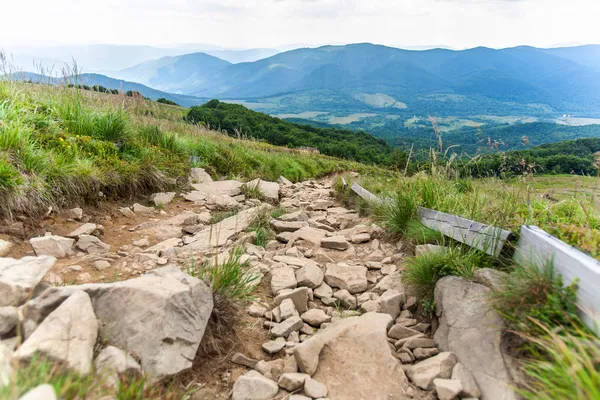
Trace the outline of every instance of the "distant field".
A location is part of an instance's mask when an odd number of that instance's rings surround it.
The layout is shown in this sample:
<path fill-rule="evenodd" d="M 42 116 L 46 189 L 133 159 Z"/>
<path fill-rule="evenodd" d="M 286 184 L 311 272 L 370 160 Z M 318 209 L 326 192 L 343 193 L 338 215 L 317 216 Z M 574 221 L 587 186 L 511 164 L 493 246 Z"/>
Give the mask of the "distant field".
<path fill-rule="evenodd" d="M 364 118 L 372 117 L 377 116 L 377 114 L 371 113 L 354 113 L 356 114 L 352 114 L 345 116 L 333 116 L 329 118 L 329 123 L 334 124 L 339 124 L 343 125 L 352 123 L 353 122 L 359 121 Z"/>
<path fill-rule="evenodd" d="M 557 118 L 555 121 L 556 123 L 564 125 L 576 126 L 580 126 L 596 124 L 600 124 L 600 118 L 593 118 L 573 117 L 569 117 L 565 118 Z"/>
<path fill-rule="evenodd" d="M 286 114 L 279 114 L 275 115 L 276 117 L 281 118 L 292 118 L 311 119 L 315 119 L 320 116 L 329 114 L 328 112 L 314 111 L 309 111 L 300 113 L 292 114 L 294 113 Z"/>

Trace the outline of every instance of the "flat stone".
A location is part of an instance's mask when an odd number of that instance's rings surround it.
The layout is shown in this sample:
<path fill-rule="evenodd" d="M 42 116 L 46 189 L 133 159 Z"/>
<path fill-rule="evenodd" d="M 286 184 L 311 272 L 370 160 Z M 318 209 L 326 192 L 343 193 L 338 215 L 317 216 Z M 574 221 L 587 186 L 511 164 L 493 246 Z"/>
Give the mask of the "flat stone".
<path fill-rule="evenodd" d="M 279 386 L 288 391 L 292 392 L 297 390 L 303 387 L 306 379 L 311 377 L 309 374 L 299 373 L 285 373 L 281 375 L 278 382 Z"/>
<path fill-rule="evenodd" d="M 129 208 L 127 207 L 122 207 L 124 208 L 119 208 L 118 211 L 123 215 L 128 218 L 134 219 L 136 216 L 134 212 Z"/>
<path fill-rule="evenodd" d="M 154 213 L 155 209 L 156 208 L 151 207 L 147 207 L 142 205 L 138 203 L 135 203 L 132 207 L 133 211 L 135 214 Z"/>
<path fill-rule="evenodd" d="M 304 393 L 308 396 L 312 398 L 323 398 L 327 396 L 328 391 L 325 385 L 310 377 L 305 379 L 304 386 Z"/>
<path fill-rule="evenodd" d="M 287 337 L 291 332 L 296 331 L 302 328 L 304 324 L 302 320 L 299 316 L 293 316 L 289 318 L 276 325 L 271 329 L 270 334 L 275 337 Z"/>
<path fill-rule="evenodd" d="M 333 201 L 325 200 L 317 200 L 312 203 L 308 205 L 307 209 L 310 211 L 324 211 L 333 206 L 334 202 Z"/>
<path fill-rule="evenodd" d="M 29 241 L 34 251 L 37 256 L 51 256 L 57 258 L 63 258 L 71 256 L 73 252 L 72 248 L 75 241 L 74 239 L 57 236 L 44 236 L 30 239 Z"/>
<path fill-rule="evenodd" d="M 366 278 L 367 268 L 360 266 L 342 266 L 334 264 L 328 264 L 325 275 L 325 281 L 328 285 L 342 289 L 348 290 L 351 293 L 359 293 L 365 291 L 367 288 L 368 283 Z"/>
<path fill-rule="evenodd" d="M 462 386 L 461 382 L 457 380 L 445 379 L 436 378 L 433 382 L 435 389 L 437 395 L 439 400 L 452 400 L 456 399 L 458 395 L 462 390 Z"/>
<path fill-rule="evenodd" d="M 94 313 L 91 300 L 88 294 L 82 291 L 77 291 L 70 296 L 54 311 L 47 316 L 37 328 L 18 349 L 14 356 L 17 361 L 31 361 L 38 352 L 43 356 L 55 361 L 63 363 L 67 367 L 78 374 L 85 375 L 90 373 L 94 348 L 98 334 L 98 322 Z"/>
<path fill-rule="evenodd" d="M 155 193 L 150 196 L 150 201 L 156 205 L 157 206 L 163 206 L 168 204 L 172 202 L 176 194 L 177 193 L 171 192 L 162 192 L 158 193 Z"/>
<path fill-rule="evenodd" d="M 301 319 L 305 322 L 313 326 L 317 327 L 321 326 L 322 323 L 326 323 L 331 321 L 331 316 L 327 315 L 325 312 L 320 309 L 310 309 L 301 315 Z"/>
<path fill-rule="evenodd" d="M 287 289 L 293 289 L 297 287 L 297 282 L 294 269 L 288 266 L 284 266 L 271 270 L 271 290 L 274 295 L 278 294 L 280 290 Z"/>
<path fill-rule="evenodd" d="M 252 304 L 248 309 L 248 314 L 253 317 L 263 317 L 267 311 L 268 310 L 264 307 L 257 304 Z"/>
<path fill-rule="evenodd" d="M 278 219 L 282 221 L 288 221 L 286 222 L 297 221 L 307 221 L 309 220 L 309 216 L 304 211 L 300 210 L 292 213 L 288 213 L 281 216 Z"/>
<path fill-rule="evenodd" d="M 378 301 L 380 306 L 380 312 L 389 314 L 394 320 L 399 314 L 404 303 L 405 299 L 405 294 L 400 292 L 396 289 L 390 289 L 385 292 L 379 297 Z"/>
<path fill-rule="evenodd" d="M 0 307 L 0 337 L 7 334 L 14 330 L 17 325 L 19 320 L 18 313 L 18 308 L 11 306 L 7 306 L 3 307 Z"/>
<path fill-rule="evenodd" d="M 9 306 L 19 306 L 29 298 L 35 288 L 57 261 L 56 258 L 49 256 L 42 256 L 38 257 L 24 257 L 19 260 L 11 258 L 0 258 L 0 294 L 0 307 Z"/>
<path fill-rule="evenodd" d="M 360 309 L 365 312 L 379 312 L 380 310 L 380 305 L 378 301 L 372 300 L 368 300 L 360 305 Z"/>
<path fill-rule="evenodd" d="M 343 251 L 350 247 L 350 243 L 342 236 L 333 236 L 331 237 L 326 237 L 321 240 L 321 247 L 331 249 Z"/>
<path fill-rule="evenodd" d="M 388 332 L 388 336 L 395 339 L 402 339 L 412 337 L 417 335 L 421 332 L 419 332 L 410 328 L 405 327 L 399 324 L 395 324 Z"/>
<path fill-rule="evenodd" d="M 351 238 L 351 242 L 354 244 L 358 244 L 368 242 L 371 240 L 371 235 L 368 233 L 358 233 L 360 234 L 353 235 Z"/>
<path fill-rule="evenodd" d="M 93 267 L 97 270 L 101 271 L 105 269 L 110 268 L 111 266 L 110 262 L 109 262 L 105 260 L 98 260 L 93 263 Z"/>
<path fill-rule="evenodd" d="M 324 278 L 324 274 L 320 267 L 314 263 L 309 263 L 297 270 L 295 273 L 298 286 L 305 286 L 313 289 L 319 287 L 323 282 Z"/>
<path fill-rule="evenodd" d="M 280 294 L 274 298 L 274 304 L 279 305 L 283 300 L 288 298 L 292 300 L 296 309 L 300 314 L 308 310 L 308 301 L 311 297 L 310 293 L 310 289 L 305 287 L 301 287 L 285 293 Z"/>
<path fill-rule="evenodd" d="M 241 353 L 235 353 L 232 357 L 231 361 L 236 364 L 248 367 L 249 368 L 254 369 L 256 365 L 258 362 L 258 360 L 253 359 L 246 356 Z"/>
<path fill-rule="evenodd" d="M 294 232 L 304 227 L 309 227 L 308 223 L 304 221 L 287 221 L 271 220 L 270 224 L 272 228 L 276 233 L 287 232 Z"/>
<path fill-rule="evenodd" d="M 260 179 L 256 179 L 246 183 L 247 186 L 252 188 L 257 187 L 262 193 L 265 199 L 270 202 L 275 204 L 279 202 L 279 197 L 280 187 L 278 183 L 274 182 L 265 181 Z"/>
<path fill-rule="evenodd" d="M 462 389 L 458 395 L 462 398 L 478 398 L 481 396 L 481 392 L 470 371 L 465 368 L 463 364 L 457 363 L 452 370 L 452 374 L 451 379 L 461 381 Z"/>
<path fill-rule="evenodd" d="M 61 277 L 56 274 L 52 272 L 48 272 L 42 281 L 51 285 L 62 285 L 63 281 Z"/>
<path fill-rule="evenodd" d="M 315 297 L 319 298 L 323 298 L 332 297 L 333 295 L 333 291 L 331 287 L 327 284 L 325 282 L 321 283 L 317 288 L 315 288 L 313 292 Z"/>
<path fill-rule="evenodd" d="M 429 358 L 438 354 L 439 350 L 436 348 L 417 348 L 413 350 L 414 357 L 418 360 L 423 360 L 427 358 Z"/>
<path fill-rule="evenodd" d="M 97 228 L 97 225 L 93 223 L 85 223 L 75 230 L 66 235 L 65 236 L 69 238 L 78 239 L 80 235 L 92 235 Z"/>
<path fill-rule="evenodd" d="M 101 254 L 106 253 L 110 251 L 110 245 L 105 244 L 96 237 L 94 236 L 81 234 L 77 243 L 77 248 L 90 254 Z"/>
<path fill-rule="evenodd" d="M 279 306 L 280 314 L 282 319 L 284 320 L 298 314 L 293 302 L 290 298 L 288 298 L 283 300 Z"/>
<path fill-rule="evenodd" d="M 411 337 L 413 338 L 409 338 L 404 344 L 403 347 L 412 350 L 418 348 L 434 348 L 436 345 L 434 339 L 415 337 Z"/>
<path fill-rule="evenodd" d="M 278 337 L 278 338 L 262 344 L 262 349 L 266 352 L 271 355 L 276 354 L 286 345 L 286 340 L 282 337 Z"/>
<path fill-rule="evenodd" d="M 258 372 L 253 370 L 251 370 L 237 379 L 233 386 L 231 400 L 271 400 L 277 393 L 279 389 L 277 383 L 265 377 Z"/>
<path fill-rule="evenodd" d="M 424 390 L 428 390 L 433 389 L 433 380 L 437 378 L 448 379 L 451 377 L 453 367 L 454 367 L 457 361 L 456 356 L 450 352 L 444 352 L 420 362 L 414 365 L 407 370 L 407 375 L 415 385 Z"/>

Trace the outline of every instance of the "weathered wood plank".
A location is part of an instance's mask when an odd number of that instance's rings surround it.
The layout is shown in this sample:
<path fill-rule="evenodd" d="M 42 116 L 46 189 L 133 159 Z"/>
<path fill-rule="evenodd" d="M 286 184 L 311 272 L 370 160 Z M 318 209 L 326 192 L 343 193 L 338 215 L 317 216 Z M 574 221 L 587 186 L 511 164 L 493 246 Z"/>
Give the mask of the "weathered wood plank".
<path fill-rule="evenodd" d="M 436 230 L 449 237 L 485 252 L 490 255 L 497 256 L 501 253 L 505 242 L 510 239 L 512 233 L 503 229 L 484 224 L 453 215 L 430 209 L 419 207 L 418 214 L 422 223 L 429 228 Z"/>
<path fill-rule="evenodd" d="M 352 191 L 353 191 L 359 196 L 364 199 L 368 201 L 375 202 L 380 202 L 380 199 L 375 195 L 370 192 L 358 184 L 357 183 L 353 183 L 351 187 Z"/>
<path fill-rule="evenodd" d="M 600 262 L 577 249 L 552 236 L 538 227 L 532 226 L 522 226 L 520 236 L 514 256 L 515 260 L 523 265 L 531 265 L 542 266 L 551 261 L 556 271 L 562 275 L 565 284 L 570 284 L 574 279 L 578 280 L 577 302 L 582 311 L 581 315 L 588 327 L 600 334 Z"/>
<path fill-rule="evenodd" d="M 343 188 L 346 188 L 347 187 L 347 183 L 344 177 L 341 177 L 341 181 L 342 181 Z"/>

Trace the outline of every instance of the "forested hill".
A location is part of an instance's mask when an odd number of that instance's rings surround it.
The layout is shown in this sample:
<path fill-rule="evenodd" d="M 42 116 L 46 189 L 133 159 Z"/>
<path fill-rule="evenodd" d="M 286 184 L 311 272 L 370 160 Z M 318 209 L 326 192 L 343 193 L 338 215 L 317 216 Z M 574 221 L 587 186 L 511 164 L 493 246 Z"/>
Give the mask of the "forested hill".
<path fill-rule="evenodd" d="M 561 142 L 544 144 L 527 150 L 513 151 L 492 154 L 484 156 L 475 162 L 469 162 L 469 169 L 476 175 L 480 176 L 507 174 L 520 174 L 526 169 L 531 169 L 538 173 L 548 173 L 588 175 L 598 175 L 597 160 L 600 156 L 600 138 L 586 138 L 588 139 L 569 140 Z"/>
<path fill-rule="evenodd" d="M 333 128 L 323 128 L 289 122 L 278 118 L 250 110 L 241 105 L 224 103 L 217 100 L 212 100 L 203 105 L 192 107 L 186 117 L 189 122 L 205 124 L 215 129 L 224 130 L 231 136 L 239 135 L 264 141 L 274 145 L 283 146 L 294 148 L 304 147 L 317 148 L 321 154 L 370 163 L 391 165 L 392 160 L 392 148 L 385 140 L 376 138 L 366 132 L 337 129 Z"/>

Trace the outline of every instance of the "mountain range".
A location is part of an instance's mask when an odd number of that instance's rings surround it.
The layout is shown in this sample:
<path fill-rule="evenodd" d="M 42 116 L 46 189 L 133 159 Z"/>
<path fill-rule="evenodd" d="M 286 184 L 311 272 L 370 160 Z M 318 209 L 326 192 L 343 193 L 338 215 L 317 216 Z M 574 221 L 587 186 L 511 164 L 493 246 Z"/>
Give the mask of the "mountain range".
<path fill-rule="evenodd" d="M 490 108 L 504 106 L 533 113 L 600 113 L 600 46 L 593 45 L 565 48 L 543 49 L 525 46 L 498 50 L 482 47 L 458 51 L 443 49 L 413 51 L 365 43 L 340 46 L 295 49 L 252 62 L 233 64 L 206 54 L 198 53 L 149 61 L 115 73 L 118 77 L 161 89 L 204 98 L 235 99 L 281 99 L 301 110 L 319 110 L 327 102 L 331 109 L 357 109 L 374 108 L 405 109 L 407 113 L 441 111 L 458 112 L 463 108 L 470 108 L 473 101 Z"/>

